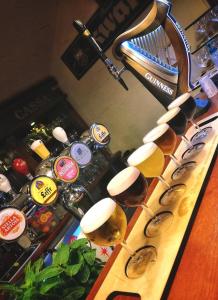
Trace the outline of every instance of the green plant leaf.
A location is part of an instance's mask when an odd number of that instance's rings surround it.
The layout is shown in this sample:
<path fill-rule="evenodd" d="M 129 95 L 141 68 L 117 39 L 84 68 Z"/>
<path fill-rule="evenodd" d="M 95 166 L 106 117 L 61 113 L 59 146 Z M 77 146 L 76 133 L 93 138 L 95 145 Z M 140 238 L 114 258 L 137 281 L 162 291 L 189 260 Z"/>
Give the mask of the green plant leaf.
<path fill-rule="evenodd" d="M 82 283 L 86 283 L 88 281 L 90 274 L 90 270 L 88 266 L 89 265 L 84 264 L 82 268 L 80 270 L 78 274 L 77 274 L 79 279 L 81 282 Z"/>
<path fill-rule="evenodd" d="M 31 300 L 35 299 L 34 297 L 36 293 L 36 289 L 35 287 L 31 287 L 31 288 L 26 289 L 23 295 L 22 300 Z"/>
<path fill-rule="evenodd" d="M 95 261 L 96 255 L 96 249 L 89 249 L 89 251 L 84 253 L 83 254 L 85 260 L 89 265 L 93 265 Z"/>
<path fill-rule="evenodd" d="M 41 269 L 43 265 L 43 260 L 44 259 L 40 258 L 39 259 L 35 261 L 32 265 L 32 268 L 35 274 L 38 274 Z"/>
<path fill-rule="evenodd" d="M 63 269 L 57 266 L 51 266 L 47 267 L 37 274 L 36 278 L 37 282 L 40 282 L 53 277 L 57 276 L 64 271 L 63 270 Z"/>
<path fill-rule="evenodd" d="M 73 265 L 70 265 L 66 267 L 65 272 L 67 275 L 71 277 L 76 275 L 78 273 L 82 266 L 82 264 L 77 264 Z"/>
<path fill-rule="evenodd" d="M 58 248 L 58 249 L 56 253 L 53 254 L 53 260 L 52 264 L 55 265 L 62 265 L 67 263 L 69 258 L 70 250 L 70 249 L 69 245 L 63 244 Z"/>
<path fill-rule="evenodd" d="M 75 300 L 79 299 L 83 296 L 85 292 L 85 288 L 81 286 L 76 286 L 72 288 L 69 291 L 67 296 L 63 298 L 65 299 L 63 300 Z"/>
<path fill-rule="evenodd" d="M 31 261 L 29 261 L 26 266 L 25 268 L 25 272 L 24 285 L 23 283 L 22 288 L 27 288 L 32 286 L 34 281 L 35 281 L 35 275 L 33 270 L 31 266 Z"/>
<path fill-rule="evenodd" d="M 5 291 L 11 294 L 18 294 L 22 293 L 22 289 L 13 284 L 1 284 L 0 286 L 0 290 Z"/>
<path fill-rule="evenodd" d="M 70 244 L 70 248 L 73 249 L 77 249 L 82 247 L 86 245 L 87 245 L 88 241 L 86 238 L 81 238 L 83 239 L 79 239 L 74 241 Z"/>
<path fill-rule="evenodd" d="M 59 284 L 61 288 L 61 286 L 63 282 L 64 281 L 60 278 L 56 277 L 55 278 L 51 278 L 47 280 L 41 285 L 40 289 L 40 293 L 43 295 L 44 295 L 53 288 L 58 286 Z"/>

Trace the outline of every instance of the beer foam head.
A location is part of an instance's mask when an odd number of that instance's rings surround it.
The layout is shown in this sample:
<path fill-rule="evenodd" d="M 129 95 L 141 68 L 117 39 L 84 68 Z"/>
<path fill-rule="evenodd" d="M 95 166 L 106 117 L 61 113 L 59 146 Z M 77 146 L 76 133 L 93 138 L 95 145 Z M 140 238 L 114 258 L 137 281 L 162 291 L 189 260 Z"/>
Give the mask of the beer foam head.
<path fill-rule="evenodd" d="M 81 220 L 80 225 L 82 230 L 85 234 L 88 233 L 92 232 L 101 227 L 110 217 L 113 213 L 116 207 L 116 202 L 114 201 L 110 198 L 104 198 L 91 207 L 86 213 Z"/>
<path fill-rule="evenodd" d="M 163 116 L 158 119 L 157 123 L 158 125 L 166 123 L 173 119 L 181 110 L 179 107 L 176 107 L 166 112 Z"/>
<path fill-rule="evenodd" d="M 120 172 L 111 180 L 107 186 L 107 190 L 108 192 L 111 196 L 115 196 L 123 192 L 129 188 L 136 180 L 139 176 L 140 175 L 140 171 L 136 168 L 132 166 L 126 168 Z"/>
<path fill-rule="evenodd" d="M 155 143 L 151 142 L 149 143 L 145 143 L 147 144 L 143 145 L 133 152 L 129 157 L 127 161 L 130 166 L 136 166 L 144 161 L 150 157 L 155 151 L 158 147 Z"/>
<path fill-rule="evenodd" d="M 179 107 L 181 105 L 191 97 L 190 93 L 186 92 L 188 93 L 185 93 L 178 97 L 172 102 L 170 104 L 168 107 L 169 111 L 170 110 L 174 108 Z"/>
<path fill-rule="evenodd" d="M 7 208 L 0 211 L 0 237 L 1 239 L 10 241 L 19 238 L 23 233 L 26 227 L 26 220 L 23 213 L 18 210 L 19 209 L 11 208 Z"/>
<path fill-rule="evenodd" d="M 163 124 L 159 125 L 154 128 L 145 135 L 143 139 L 143 143 L 145 143 L 145 144 L 150 142 L 154 142 L 159 138 L 169 129 L 169 125 L 167 124 Z"/>
<path fill-rule="evenodd" d="M 31 144 L 30 148 L 34 151 L 37 147 L 43 143 L 41 140 L 36 140 Z"/>

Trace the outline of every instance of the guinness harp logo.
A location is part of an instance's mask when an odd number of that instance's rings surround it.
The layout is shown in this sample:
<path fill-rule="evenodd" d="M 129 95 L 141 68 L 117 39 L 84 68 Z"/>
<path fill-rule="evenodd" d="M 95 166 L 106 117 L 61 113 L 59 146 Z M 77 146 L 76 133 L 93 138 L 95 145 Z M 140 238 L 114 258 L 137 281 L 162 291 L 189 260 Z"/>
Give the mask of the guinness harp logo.
<path fill-rule="evenodd" d="M 149 72 L 145 74 L 145 78 L 155 86 L 162 90 L 164 92 L 170 95 L 173 95 L 173 91 L 174 93 L 173 89 L 172 89 L 168 86 L 162 82 L 160 81 L 156 78 L 151 75 L 151 72 L 150 74 Z"/>

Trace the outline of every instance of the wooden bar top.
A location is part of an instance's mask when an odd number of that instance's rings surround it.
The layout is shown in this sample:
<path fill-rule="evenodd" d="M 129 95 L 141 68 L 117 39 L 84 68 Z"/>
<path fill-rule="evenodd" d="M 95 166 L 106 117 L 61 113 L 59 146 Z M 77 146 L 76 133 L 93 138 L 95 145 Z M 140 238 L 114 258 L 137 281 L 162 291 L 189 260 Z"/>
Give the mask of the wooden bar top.
<path fill-rule="evenodd" d="M 163 299 L 176 300 L 213 300 L 218 299 L 218 213 L 218 159 L 216 159 L 205 190 L 203 195 L 202 200 L 191 231 L 175 276 L 168 293 L 163 296 Z M 120 246 L 117 246 L 94 285 L 86 299 L 87 300 L 94 300 L 96 294 L 108 273 L 121 248 Z M 198 121 L 218 111 L 218 94 L 212 98 L 212 104 L 207 113 L 198 118 L 197 121 Z M 138 208 L 128 224 L 127 237 L 141 212 L 141 208 Z M 141 299 L 138 297 L 116 296 L 111 299 L 118 300 L 132 300 Z M 156 185 L 157 181 L 154 179 L 149 188 L 149 194 L 151 193 Z"/>

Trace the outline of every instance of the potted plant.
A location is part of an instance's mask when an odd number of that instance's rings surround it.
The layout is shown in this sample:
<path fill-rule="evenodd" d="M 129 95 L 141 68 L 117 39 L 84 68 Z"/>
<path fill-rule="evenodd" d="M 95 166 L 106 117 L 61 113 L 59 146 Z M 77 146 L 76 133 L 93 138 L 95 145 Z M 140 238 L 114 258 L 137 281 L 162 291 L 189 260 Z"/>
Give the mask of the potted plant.
<path fill-rule="evenodd" d="M 52 256 L 52 263 L 50 266 L 44 267 L 44 263 L 42 257 L 33 263 L 29 262 L 26 267 L 23 281 L 19 284 L 3 284 L 0 286 L 1 290 L 8 295 L 8 299 L 24 300 L 59 299 L 70 300 L 85 299 L 103 266 L 103 262 L 96 258 L 96 250 L 89 247 L 87 239 L 79 239 L 68 245 L 62 244 Z"/>

